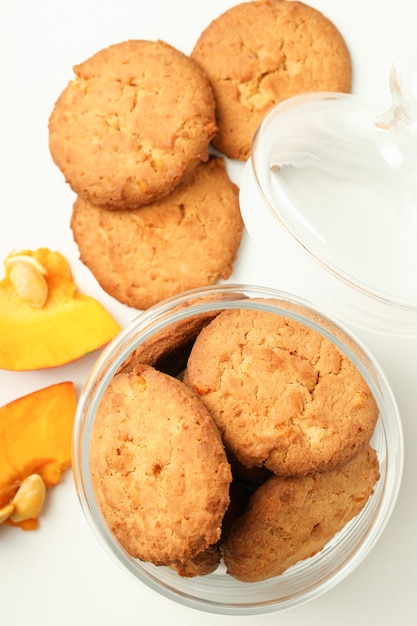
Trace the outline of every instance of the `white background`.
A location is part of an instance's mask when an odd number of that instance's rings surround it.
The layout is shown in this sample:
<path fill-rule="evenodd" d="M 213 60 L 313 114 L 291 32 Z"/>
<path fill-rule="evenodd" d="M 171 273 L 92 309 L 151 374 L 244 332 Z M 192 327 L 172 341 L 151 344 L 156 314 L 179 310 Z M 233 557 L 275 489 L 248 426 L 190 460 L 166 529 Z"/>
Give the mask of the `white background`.
<path fill-rule="evenodd" d="M 417 567 L 417 467 L 416 454 L 417 356 L 416 341 L 402 341 L 366 335 L 365 339 L 387 373 L 401 409 L 405 435 L 405 471 L 397 507 L 382 537 L 368 558 L 345 580 L 330 592 L 307 604 L 284 612 L 244 618 L 199 613 L 160 597 L 132 579 L 114 564 L 94 537 L 79 506 L 70 470 L 61 484 L 49 492 L 39 530 L 33 533 L 7 527 L 0 527 L 0 626 L 138 625 L 177 624 L 183 626 L 198 624 L 265 626 L 278 623 L 282 626 L 402 625 L 412 623 L 416 618 Z M 44 246 L 61 251 L 69 261 L 79 289 L 99 299 L 123 326 L 138 313 L 120 304 L 105 294 L 85 267 L 80 263 L 69 225 L 73 195 L 49 156 L 47 122 L 57 96 L 72 77 L 72 66 L 105 46 L 130 38 L 162 39 L 188 54 L 205 25 L 236 2 L 232 0 L 212 0 L 203 3 L 184 0 L 37 0 L 3 0 L 0 7 L 0 142 L 1 158 L 0 259 L 15 248 L 34 248 Z M 353 93 L 378 102 L 383 113 L 390 104 L 388 79 L 391 63 L 407 41 L 416 35 L 417 5 L 414 0 L 310 0 L 310 4 L 325 13 L 340 29 L 351 51 L 354 72 Z M 75 381 L 78 392 L 97 354 L 76 363 L 47 372 L 15 373 L 0 371 L 0 405 L 47 385 L 67 379 Z M 250 283 L 281 288 L 280 279 L 245 235 L 231 282 Z M 230 174 L 238 185 L 242 171 L 241 164 L 230 164 Z"/>

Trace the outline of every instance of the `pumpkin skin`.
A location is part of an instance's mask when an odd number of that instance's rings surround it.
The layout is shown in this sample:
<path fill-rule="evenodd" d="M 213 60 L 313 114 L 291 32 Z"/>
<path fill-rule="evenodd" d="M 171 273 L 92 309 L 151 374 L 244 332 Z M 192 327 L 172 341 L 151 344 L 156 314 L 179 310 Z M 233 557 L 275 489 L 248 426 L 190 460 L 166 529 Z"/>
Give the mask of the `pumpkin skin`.
<path fill-rule="evenodd" d="M 0 368 L 13 371 L 25 371 L 49 368 L 67 364 L 107 344 L 120 330 L 120 326 L 99 302 L 93 298 L 78 291 L 72 276 L 68 263 L 62 254 L 44 247 L 35 251 L 25 250 L 17 254 L 32 256 L 46 269 L 45 279 L 48 287 L 48 294 L 45 304 L 40 308 L 35 308 L 18 297 L 10 280 L 10 273 L 7 266 L 4 278 L 0 282 Z"/>
<path fill-rule="evenodd" d="M 41 476 L 47 489 L 59 483 L 63 472 L 71 466 L 71 443 L 73 423 L 76 409 L 76 395 L 73 382 L 66 382 L 57 383 L 16 399 L 0 408 L 0 508 L 8 504 L 25 478 L 35 473 Z M 34 530 L 38 525 L 38 519 L 30 519 L 20 522 L 13 522 L 8 518 L 4 523 L 13 526 L 17 526 L 25 530 Z"/>

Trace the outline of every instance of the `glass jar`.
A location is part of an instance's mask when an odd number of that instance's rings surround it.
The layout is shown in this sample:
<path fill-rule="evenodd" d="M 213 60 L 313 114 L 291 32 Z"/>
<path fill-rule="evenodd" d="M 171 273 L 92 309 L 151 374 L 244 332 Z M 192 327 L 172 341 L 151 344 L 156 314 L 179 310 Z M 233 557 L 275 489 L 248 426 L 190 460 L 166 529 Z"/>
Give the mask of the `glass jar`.
<path fill-rule="evenodd" d="M 352 333 L 300 299 L 281 291 L 245 285 L 223 285 L 186 292 L 161 303 L 140 314 L 104 349 L 92 370 L 79 399 L 73 435 L 73 469 L 76 488 L 83 511 L 97 537 L 113 558 L 126 572 L 157 593 L 188 607 L 212 613 L 244 616 L 268 613 L 296 606 L 321 595 L 346 578 L 366 557 L 379 539 L 394 509 L 400 488 L 404 458 L 402 425 L 397 405 L 389 384 L 379 365 Z M 360 371 L 374 396 L 379 409 L 379 418 L 371 443 L 378 455 L 380 474 L 374 493 L 362 511 L 329 541 L 322 551 L 290 568 L 280 576 L 256 583 L 243 583 L 229 576 L 221 564 L 214 573 L 189 579 L 181 577 L 169 567 L 158 567 L 134 558 L 125 551 L 107 525 L 95 497 L 90 470 L 90 450 L 92 429 L 99 404 L 104 392 L 112 378 L 133 351 L 146 342 L 169 335 L 178 347 L 185 339 L 178 329 L 187 328 L 198 333 L 196 321 L 205 319 L 213 313 L 238 308 L 265 311 L 289 317 L 323 335 L 348 357 Z"/>

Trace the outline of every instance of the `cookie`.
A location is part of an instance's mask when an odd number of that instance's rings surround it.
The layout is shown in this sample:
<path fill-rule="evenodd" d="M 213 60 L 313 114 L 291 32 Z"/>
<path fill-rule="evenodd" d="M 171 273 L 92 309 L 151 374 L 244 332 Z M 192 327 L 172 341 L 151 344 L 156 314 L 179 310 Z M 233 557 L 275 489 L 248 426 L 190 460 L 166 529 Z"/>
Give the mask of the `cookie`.
<path fill-rule="evenodd" d="M 228 177 L 223 159 L 216 157 L 196 167 L 192 174 L 171 194 L 157 203 L 153 203 L 136 210 L 111 211 L 94 205 L 79 196 L 74 204 L 71 225 L 74 237 L 79 249 L 81 260 L 91 271 L 104 290 L 121 302 L 135 308 L 145 309 L 166 298 L 187 290 L 213 284 L 221 278 L 226 279 L 230 276 L 239 248 L 243 227 L 238 200 L 238 190 Z"/>
<path fill-rule="evenodd" d="M 297 562 L 313 556 L 322 549 L 337 532 L 363 509 L 372 493 L 379 476 L 379 466 L 375 451 L 368 446 L 345 465 L 328 472 L 296 477 L 273 477 L 259 487 L 250 499 L 247 511 L 235 522 L 222 547 L 222 553 L 228 574 L 244 582 L 256 582 L 280 575 Z"/>
<path fill-rule="evenodd" d="M 90 459 L 91 479 L 96 499 L 108 526 L 124 549 L 133 557 L 159 565 L 168 565 L 187 562 L 220 539 L 222 520 L 229 503 L 229 485 L 231 481 L 231 472 L 219 434 L 208 411 L 183 383 L 148 366 L 136 366 L 132 372 L 118 374 L 111 380 L 102 397 L 93 426 L 90 445 Z"/>
<path fill-rule="evenodd" d="M 351 57 L 344 39 L 334 24 L 319 11 L 301 2 L 281 0 L 256 0 L 235 5 L 209 24 L 201 34 L 191 54 L 209 76 L 215 94 L 218 130 L 212 144 L 220 151 L 232 158 L 243 160 L 248 158 L 254 133 L 265 115 L 273 106 L 290 97 L 312 91 L 326 91 L 349 92 L 351 88 Z"/>
<path fill-rule="evenodd" d="M 182 179 L 200 162 L 208 159 L 208 145 L 216 130 L 213 93 L 206 75 L 191 58 L 162 41 L 131 40 L 109 46 L 74 68 L 75 78 L 69 82 L 56 102 L 49 121 L 49 145 L 52 158 L 75 193 L 93 203 L 114 208 L 134 208 L 156 200 L 171 192 Z"/>
<path fill-rule="evenodd" d="M 243 465 L 265 467 L 279 475 L 305 474 L 331 469 L 345 462 L 370 441 L 378 416 L 378 407 L 370 390 L 357 368 L 335 345 L 310 327 L 276 313 L 261 310 L 233 309 L 223 311 L 200 332 L 191 350 L 184 379 L 201 398 L 213 416 L 222 434 L 224 444 Z"/>

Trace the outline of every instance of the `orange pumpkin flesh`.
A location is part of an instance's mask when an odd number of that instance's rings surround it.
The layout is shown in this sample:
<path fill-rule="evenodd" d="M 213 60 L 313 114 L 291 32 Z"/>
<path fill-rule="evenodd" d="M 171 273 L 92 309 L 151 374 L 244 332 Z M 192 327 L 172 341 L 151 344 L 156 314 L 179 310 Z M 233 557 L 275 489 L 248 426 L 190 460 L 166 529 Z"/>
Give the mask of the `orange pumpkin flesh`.
<path fill-rule="evenodd" d="M 120 327 L 102 305 L 93 298 L 79 292 L 75 284 L 67 261 L 60 253 L 45 248 L 32 251 L 25 250 L 18 254 L 33 256 L 46 270 L 45 278 L 48 286 L 48 295 L 45 305 L 41 308 L 34 308 L 19 298 L 15 292 L 7 268 L 5 276 L 0 282 L 0 368 L 5 370 L 24 371 L 54 367 L 71 362 L 105 345 L 120 331 Z"/>
<path fill-rule="evenodd" d="M 72 430 L 76 407 L 76 396 L 73 382 L 63 382 L 52 385 L 19 398 L 0 408 L 0 508 L 8 504 L 13 498 L 22 481 L 31 474 L 39 474 L 47 487 L 52 487 L 60 481 L 62 472 L 71 466 L 71 444 Z M 15 523 L 7 520 L 3 523 L 31 530 L 38 526 L 37 519 L 31 519 Z"/>

